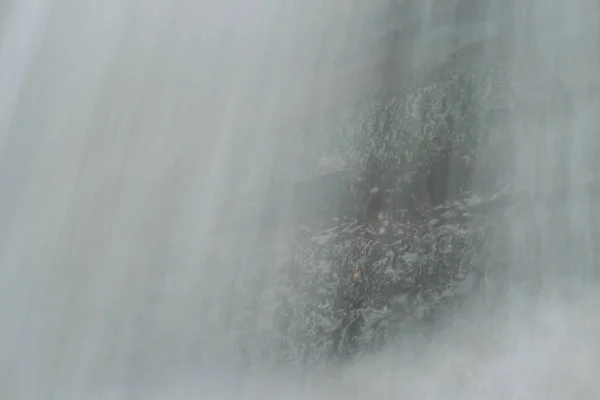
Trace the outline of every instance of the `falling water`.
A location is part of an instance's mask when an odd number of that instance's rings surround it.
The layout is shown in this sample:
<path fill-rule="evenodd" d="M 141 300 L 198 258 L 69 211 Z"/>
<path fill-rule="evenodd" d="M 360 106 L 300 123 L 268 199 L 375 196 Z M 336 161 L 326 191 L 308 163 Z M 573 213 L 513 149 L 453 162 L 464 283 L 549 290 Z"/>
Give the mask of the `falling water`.
<path fill-rule="evenodd" d="M 599 77 L 598 73 L 600 25 L 597 6 L 589 2 L 581 1 L 568 4 L 557 4 L 550 9 L 523 5 L 518 18 L 521 27 L 516 31 L 512 63 L 515 108 L 511 120 L 510 128 L 515 138 L 514 156 L 516 183 L 525 194 L 528 204 L 528 217 L 514 224 L 514 267 L 537 277 L 538 285 L 547 286 L 543 281 L 576 279 L 588 280 L 594 275 L 595 255 L 598 241 L 597 208 L 594 204 L 597 181 L 597 153 L 600 137 L 598 133 Z M 557 282 L 545 282 L 552 288 Z"/>
<path fill-rule="evenodd" d="M 594 297 L 587 294 L 594 277 L 599 228 L 593 187 L 599 147 L 600 10 L 593 0 L 513 2 L 470 2 L 398 1 L 395 9 L 386 1 L 198 1 L 118 0 L 92 1 L 12 0 L 0 4 L 0 395 L 1 399 L 174 398 L 430 398 L 552 398 L 543 396 L 591 398 L 600 394 L 592 373 L 598 367 Z M 265 210 L 290 214 L 291 197 L 266 191 L 272 181 L 292 182 L 313 175 L 319 167 L 298 136 L 302 126 L 324 127 L 328 116 L 352 113 L 354 105 L 396 86 L 413 84 L 453 53 L 477 43 L 484 49 L 479 61 L 505 71 L 503 103 L 510 110 L 495 128 L 510 138 L 510 150 L 502 150 L 515 193 L 515 211 L 506 222 L 507 241 L 496 252 L 509 260 L 505 279 L 522 294 L 493 309 L 494 318 L 468 315 L 426 345 L 416 339 L 347 364 L 332 363 L 304 369 L 302 361 L 277 364 L 277 344 L 282 341 L 273 327 L 282 254 L 273 253 L 274 237 L 258 233 Z M 567 283 L 579 289 L 569 302 L 549 295 Z M 505 39 L 504 58 L 483 42 L 501 35 Z M 483 18 L 471 22 L 468 16 L 477 4 Z M 535 307 L 525 301 L 533 293 L 539 301 Z M 327 137 L 318 137 L 313 146 L 325 146 Z"/>

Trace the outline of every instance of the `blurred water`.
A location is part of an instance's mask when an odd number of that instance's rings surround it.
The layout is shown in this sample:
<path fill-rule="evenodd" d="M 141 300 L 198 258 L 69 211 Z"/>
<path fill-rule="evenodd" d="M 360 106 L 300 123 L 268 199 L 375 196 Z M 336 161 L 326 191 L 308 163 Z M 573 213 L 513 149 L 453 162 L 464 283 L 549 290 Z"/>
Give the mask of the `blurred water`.
<path fill-rule="evenodd" d="M 298 177 L 312 167 L 299 149 L 294 127 L 307 119 L 317 121 L 395 84 L 415 81 L 451 53 L 504 31 L 509 37 L 509 57 L 503 60 L 512 85 L 510 101 L 517 104 L 501 127 L 514 139 L 510 155 L 517 187 L 524 188 L 529 199 L 544 201 L 560 194 L 558 207 L 530 207 L 509 222 L 511 279 L 539 282 L 555 289 L 557 276 L 574 275 L 586 281 L 594 272 L 597 237 L 593 199 L 585 180 L 595 174 L 598 141 L 598 78 L 600 13 L 593 0 L 521 2 L 508 11 L 499 2 L 466 4 L 414 2 L 396 10 L 397 23 L 386 1 L 331 3 L 313 0 L 209 1 L 107 0 L 102 2 L 17 0 L 2 3 L 0 62 L 0 395 L 3 399 L 168 398 L 453 398 L 595 398 L 599 391 L 590 371 L 598 367 L 594 297 L 581 294 L 568 303 L 540 300 L 540 306 L 506 304 L 497 318 L 466 318 L 428 345 L 416 339 L 399 348 L 345 365 L 326 365 L 307 371 L 300 366 L 280 366 L 274 372 L 268 343 L 279 339 L 272 327 L 278 271 L 271 264 L 250 262 L 264 249 L 257 231 L 260 205 L 270 200 L 262 189 L 273 179 Z M 485 18 L 455 23 L 477 4 Z M 217 238 L 212 227 L 221 224 L 225 213 L 233 224 Z M 398 41 L 389 35 L 399 24 L 403 30 Z M 256 213 L 239 207 L 256 204 Z"/>
<path fill-rule="evenodd" d="M 599 77 L 599 20 L 597 5 L 583 1 L 569 4 L 557 4 L 552 9 L 523 5 L 517 20 L 511 69 L 514 91 L 515 108 L 512 113 L 510 129 L 515 137 L 514 146 L 515 183 L 527 193 L 528 217 L 513 224 L 514 258 L 513 265 L 527 274 L 535 275 L 542 286 L 546 280 L 577 278 L 588 280 L 596 273 L 598 236 L 596 188 L 598 165 L 596 156 L 600 138 L 598 134 Z M 546 282 L 550 288 L 557 282 Z"/>

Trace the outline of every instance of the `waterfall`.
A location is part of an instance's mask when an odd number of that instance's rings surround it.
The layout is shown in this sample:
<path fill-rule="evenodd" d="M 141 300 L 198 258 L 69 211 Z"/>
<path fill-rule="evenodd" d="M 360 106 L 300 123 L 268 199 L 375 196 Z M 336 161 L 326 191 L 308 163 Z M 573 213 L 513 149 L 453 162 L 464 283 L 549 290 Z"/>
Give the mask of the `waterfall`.
<path fill-rule="evenodd" d="M 599 395 L 592 372 L 597 368 L 594 312 L 599 226 L 596 181 L 600 95 L 600 10 L 593 0 L 504 2 L 488 0 L 412 1 L 221 0 L 217 1 L 107 0 L 103 1 L 7 0 L 0 5 L 0 395 L 3 399 L 172 398 L 433 398 L 546 398 L 550 395 Z M 433 87 L 430 79 L 456 58 L 463 68 L 500 71 L 501 82 L 480 106 L 492 115 L 494 136 L 476 163 L 476 187 L 499 177 L 510 182 L 511 206 L 490 243 L 489 292 L 498 287 L 510 296 L 477 295 L 495 303 L 461 313 L 427 339 L 411 337 L 350 361 L 328 360 L 310 364 L 302 338 L 282 337 L 277 316 L 299 301 L 314 301 L 312 292 L 292 293 L 287 285 L 290 275 L 289 228 L 315 193 L 296 201 L 297 187 L 327 169 L 339 170 L 345 141 L 372 104 L 393 99 L 406 88 Z M 408 115 L 423 115 L 424 102 L 415 101 L 405 110 Z M 265 219 L 284 229 L 264 233 Z M 418 117 L 405 123 L 427 124 Z M 297 315 L 287 324 L 302 324 Z"/>

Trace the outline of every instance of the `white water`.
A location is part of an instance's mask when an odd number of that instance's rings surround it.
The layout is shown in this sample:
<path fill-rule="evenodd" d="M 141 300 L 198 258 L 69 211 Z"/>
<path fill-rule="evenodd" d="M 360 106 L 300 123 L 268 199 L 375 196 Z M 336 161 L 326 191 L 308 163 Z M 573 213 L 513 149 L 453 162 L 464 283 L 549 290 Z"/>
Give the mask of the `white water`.
<path fill-rule="evenodd" d="M 256 354 L 245 358 L 237 354 L 239 340 L 270 339 L 269 317 L 273 303 L 268 294 L 274 283 L 265 277 L 257 287 L 255 277 L 272 275 L 268 267 L 248 264 L 245 255 L 259 246 L 253 220 L 240 222 L 227 238 L 230 248 L 218 249 L 211 229 L 225 212 L 236 222 L 239 204 L 266 201 L 258 188 L 274 175 L 295 177 L 311 166 L 296 151 L 293 125 L 311 116 L 325 114 L 381 89 L 380 53 L 372 44 L 380 34 L 387 9 L 384 2 L 261 1 L 110 0 L 99 2 L 33 0 L 3 2 L 0 33 L 0 398 L 4 399 L 168 398 L 231 399 L 410 398 L 537 399 L 599 398 L 600 387 L 592 372 L 600 367 L 596 311 L 599 299 L 579 285 L 574 299 L 558 300 L 550 295 L 526 302 L 521 297 L 495 308 L 497 315 L 461 318 L 427 345 L 413 339 L 402 346 L 346 365 L 328 365 L 306 371 L 302 367 L 272 366 Z M 539 270 L 545 293 L 560 292 L 564 275 L 588 279 L 595 256 L 593 202 L 582 181 L 595 172 L 599 137 L 598 100 L 589 89 L 600 82 L 600 10 L 593 0 L 575 0 L 568 2 L 531 1 L 514 5 L 510 55 L 505 67 L 515 85 L 510 101 L 518 104 L 503 128 L 515 138 L 511 158 L 516 182 L 534 199 L 548 199 L 561 184 L 569 195 L 557 208 L 533 208 L 511 220 L 511 280 L 527 279 Z M 426 1 L 414 11 L 420 19 L 410 46 L 410 67 L 401 78 L 409 80 L 454 49 L 494 33 L 506 15 L 490 7 L 488 24 L 443 27 L 427 22 L 432 13 Z M 230 257 L 217 268 L 211 258 L 221 249 Z M 556 98 L 571 103 L 573 108 L 556 110 Z M 562 215 L 560 220 L 547 220 L 543 214 Z"/>

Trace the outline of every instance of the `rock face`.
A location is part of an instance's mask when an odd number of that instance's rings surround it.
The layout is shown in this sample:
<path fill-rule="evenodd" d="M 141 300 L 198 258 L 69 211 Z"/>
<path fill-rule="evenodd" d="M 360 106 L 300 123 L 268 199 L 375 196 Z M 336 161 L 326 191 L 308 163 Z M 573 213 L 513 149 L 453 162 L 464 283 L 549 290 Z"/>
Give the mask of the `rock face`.
<path fill-rule="evenodd" d="M 481 190 L 475 192 L 475 165 L 491 138 L 485 119 L 487 96 L 494 93 L 489 84 L 494 77 L 493 71 L 469 70 L 475 61 L 463 59 L 473 54 L 462 54 L 451 58 L 446 65 L 436 69 L 421 87 L 399 93 L 391 100 L 375 108 L 361 121 L 355 135 L 340 139 L 346 150 L 348 169 L 297 185 L 297 210 L 305 209 L 306 214 L 299 213 L 291 252 L 289 285 L 293 296 L 286 319 L 297 323 L 288 325 L 285 335 L 297 338 L 305 353 L 346 354 L 375 345 L 401 334 L 410 326 L 428 324 L 476 290 L 483 274 L 483 249 L 493 221 L 505 208 L 509 194 L 500 176 L 491 176 Z"/>

